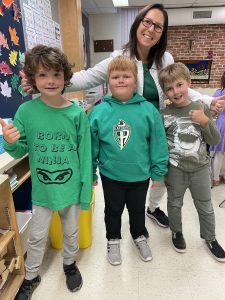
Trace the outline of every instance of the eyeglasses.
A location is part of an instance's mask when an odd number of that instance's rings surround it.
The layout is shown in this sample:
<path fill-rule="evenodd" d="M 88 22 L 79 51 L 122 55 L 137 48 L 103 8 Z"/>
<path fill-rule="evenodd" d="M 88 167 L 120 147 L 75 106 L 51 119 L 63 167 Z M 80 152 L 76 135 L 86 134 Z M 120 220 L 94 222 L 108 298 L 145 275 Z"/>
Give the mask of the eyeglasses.
<path fill-rule="evenodd" d="M 142 23 L 146 28 L 150 28 L 153 24 L 154 26 L 154 28 L 155 32 L 160 33 L 163 31 L 163 26 L 159 24 L 153 22 L 151 19 L 147 18 L 143 18 L 141 22 L 142 22 Z"/>

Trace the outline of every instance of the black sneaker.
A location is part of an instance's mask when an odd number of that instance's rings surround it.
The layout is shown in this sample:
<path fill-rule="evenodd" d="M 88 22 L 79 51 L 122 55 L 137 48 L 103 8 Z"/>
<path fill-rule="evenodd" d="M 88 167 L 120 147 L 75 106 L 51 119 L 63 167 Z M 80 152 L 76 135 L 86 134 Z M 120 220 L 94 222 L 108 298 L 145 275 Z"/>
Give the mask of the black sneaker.
<path fill-rule="evenodd" d="M 156 221 L 158 225 L 165 228 L 169 226 L 169 223 L 168 218 L 165 214 L 159 207 L 154 210 L 156 211 L 152 212 L 150 210 L 148 206 L 146 213 L 147 216 L 152 219 Z"/>
<path fill-rule="evenodd" d="M 15 300 L 27 300 L 31 299 L 32 295 L 34 291 L 40 283 L 41 282 L 41 278 L 38 274 L 38 276 L 31 280 L 27 280 L 25 279 L 20 288 L 15 298 Z"/>
<path fill-rule="evenodd" d="M 182 232 L 176 232 L 178 233 L 172 232 L 172 242 L 174 247 L 177 252 L 182 253 L 186 252 L 186 245 Z"/>
<path fill-rule="evenodd" d="M 225 262 L 225 252 L 218 242 L 217 241 L 217 240 L 213 241 L 210 241 L 212 242 L 206 241 L 206 243 L 207 245 L 213 255 L 217 261 L 221 262 Z"/>
<path fill-rule="evenodd" d="M 74 264 L 68 265 L 63 265 L 64 272 L 66 276 L 66 284 L 68 289 L 72 292 L 78 291 L 82 286 L 83 282 L 81 274 L 77 266 L 76 267 L 76 262 L 72 263 Z"/>

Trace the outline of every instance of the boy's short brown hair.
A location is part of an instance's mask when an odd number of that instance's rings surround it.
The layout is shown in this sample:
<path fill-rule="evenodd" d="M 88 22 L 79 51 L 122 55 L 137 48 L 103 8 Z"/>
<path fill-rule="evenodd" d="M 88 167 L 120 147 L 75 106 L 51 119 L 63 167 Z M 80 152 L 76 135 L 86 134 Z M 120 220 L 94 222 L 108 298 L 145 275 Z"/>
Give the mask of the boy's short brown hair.
<path fill-rule="evenodd" d="M 108 79 L 109 77 L 111 72 L 114 71 L 131 71 L 134 76 L 136 81 L 137 81 L 137 74 L 138 72 L 137 67 L 133 60 L 128 57 L 120 55 L 116 57 L 110 62 L 110 63 L 108 67 Z"/>
<path fill-rule="evenodd" d="M 37 71 L 40 64 L 44 69 L 50 70 L 48 69 L 53 69 L 56 71 L 63 71 L 64 75 L 64 81 L 65 81 L 64 85 L 65 87 L 70 85 L 70 80 L 73 74 L 72 69 L 73 65 L 69 64 L 67 57 L 59 48 L 42 45 L 37 45 L 30 50 L 25 53 L 25 60 L 23 70 L 27 78 L 28 84 L 32 87 L 34 92 L 39 92 L 36 87 L 35 80 L 35 74 Z"/>
<path fill-rule="evenodd" d="M 159 76 L 159 82 L 161 87 L 164 92 L 165 90 L 165 85 L 168 83 L 174 82 L 176 80 L 181 78 L 189 82 L 191 81 L 190 72 L 188 68 L 182 63 L 181 62 L 177 62 L 169 65 L 160 71 Z"/>

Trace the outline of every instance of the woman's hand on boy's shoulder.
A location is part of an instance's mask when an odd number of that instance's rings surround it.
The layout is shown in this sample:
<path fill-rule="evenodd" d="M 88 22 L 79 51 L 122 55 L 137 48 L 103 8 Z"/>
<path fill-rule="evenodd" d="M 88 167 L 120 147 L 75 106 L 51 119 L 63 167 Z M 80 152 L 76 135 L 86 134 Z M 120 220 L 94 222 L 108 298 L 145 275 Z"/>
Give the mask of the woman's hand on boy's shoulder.
<path fill-rule="evenodd" d="M 150 186 L 154 188 L 155 187 L 156 187 L 160 186 L 161 182 L 162 181 L 158 181 L 152 180 L 152 185 Z"/>
<path fill-rule="evenodd" d="M 21 80 L 21 85 L 24 91 L 29 94 L 32 94 L 33 90 L 31 86 L 28 84 L 27 79 L 27 78 L 24 73 L 22 69 L 20 72 L 21 73 L 19 73 L 22 79 Z"/>
<path fill-rule="evenodd" d="M 215 97 L 214 97 L 211 103 L 210 108 L 211 111 L 217 114 L 221 112 L 225 107 L 225 95 L 221 95 L 223 96 Z"/>

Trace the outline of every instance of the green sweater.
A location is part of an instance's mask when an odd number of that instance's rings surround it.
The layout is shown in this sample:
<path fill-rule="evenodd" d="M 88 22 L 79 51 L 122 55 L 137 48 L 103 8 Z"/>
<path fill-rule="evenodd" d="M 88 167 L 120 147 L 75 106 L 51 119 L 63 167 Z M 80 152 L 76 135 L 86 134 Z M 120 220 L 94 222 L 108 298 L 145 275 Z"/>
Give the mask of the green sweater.
<path fill-rule="evenodd" d="M 168 154 L 168 150 L 165 132 L 160 115 L 156 108 L 144 98 L 137 93 L 127 102 L 122 102 L 110 96 L 105 97 L 105 101 L 93 109 L 89 115 L 92 137 L 92 149 L 94 180 L 97 179 L 96 168 L 99 167 L 100 173 L 111 179 L 126 182 L 131 182 L 142 181 L 151 178 L 157 181 L 161 181 L 167 172 Z"/>
<path fill-rule="evenodd" d="M 40 98 L 36 98 L 25 103 L 20 106 L 14 118 L 14 124 L 18 129 L 21 135 L 19 140 L 15 144 L 10 144 L 4 141 L 4 148 L 13 158 L 20 158 L 28 152 L 31 173 L 32 187 L 32 204 L 48 207 L 52 210 L 58 210 L 75 203 L 80 203 L 83 210 L 87 210 L 90 204 L 92 188 L 91 144 L 90 129 L 85 111 L 75 104 L 62 108 L 56 108 L 50 107 L 43 103 Z"/>
<path fill-rule="evenodd" d="M 188 172 L 192 172 L 209 163 L 209 158 L 207 154 L 207 149 L 206 144 L 213 145 L 217 144 L 220 140 L 220 134 L 214 122 L 209 109 L 207 105 L 200 103 L 200 100 L 195 102 L 191 102 L 189 105 L 182 107 L 175 107 L 171 104 L 161 112 L 167 136 L 169 149 L 169 160 L 170 164 L 183 170 Z M 199 124 L 192 121 L 189 115 L 190 110 L 198 109 L 201 104 L 204 108 L 204 113 L 209 117 L 209 121 L 206 127 L 202 128 Z"/>

